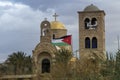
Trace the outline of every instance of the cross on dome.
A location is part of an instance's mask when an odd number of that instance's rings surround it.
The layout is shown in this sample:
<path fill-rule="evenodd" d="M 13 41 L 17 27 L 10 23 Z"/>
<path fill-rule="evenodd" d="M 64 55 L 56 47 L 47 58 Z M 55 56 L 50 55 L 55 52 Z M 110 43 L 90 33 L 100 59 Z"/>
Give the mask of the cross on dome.
<path fill-rule="evenodd" d="M 44 18 L 45 21 L 47 21 L 47 18 Z"/>
<path fill-rule="evenodd" d="M 56 13 L 52 16 L 55 18 L 55 22 L 56 20 L 56 19 L 59 15 L 56 14 Z"/>

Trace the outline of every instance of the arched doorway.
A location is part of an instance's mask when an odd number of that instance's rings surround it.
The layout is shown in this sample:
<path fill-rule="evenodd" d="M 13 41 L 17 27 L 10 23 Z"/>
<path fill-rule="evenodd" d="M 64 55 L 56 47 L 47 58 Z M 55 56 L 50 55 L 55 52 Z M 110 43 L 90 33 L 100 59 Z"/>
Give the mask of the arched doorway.
<path fill-rule="evenodd" d="M 48 59 L 43 59 L 42 62 L 42 73 L 50 73 L 50 60 Z"/>

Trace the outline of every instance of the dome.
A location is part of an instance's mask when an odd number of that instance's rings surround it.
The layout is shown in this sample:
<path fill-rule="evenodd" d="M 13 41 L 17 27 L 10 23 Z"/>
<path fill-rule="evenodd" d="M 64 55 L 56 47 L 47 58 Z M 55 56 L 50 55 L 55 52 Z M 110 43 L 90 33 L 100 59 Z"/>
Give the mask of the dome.
<path fill-rule="evenodd" d="M 65 28 L 64 24 L 60 23 L 62 22 L 56 21 L 52 21 L 51 24 L 51 29 L 65 29 Z"/>
<path fill-rule="evenodd" d="M 99 11 L 100 9 L 96 6 L 92 4 L 88 6 L 83 10 L 86 11 Z"/>

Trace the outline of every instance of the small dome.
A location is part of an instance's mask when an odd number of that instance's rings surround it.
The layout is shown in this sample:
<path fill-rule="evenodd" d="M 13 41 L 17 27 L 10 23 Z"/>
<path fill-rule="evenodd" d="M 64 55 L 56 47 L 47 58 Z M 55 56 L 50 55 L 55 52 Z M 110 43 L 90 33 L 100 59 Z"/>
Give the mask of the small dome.
<path fill-rule="evenodd" d="M 65 28 L 64 24 L 60 23 L 62 22 L 56 21 L 52 21 L 51 24 L 51 29 L 65 29 Z"/>
<path fill-rule="evenodd" d="M 92 4 L 88 6 L 83 10 L 86 11 L 99 11 L 100 9 L 96 6 Z"/>

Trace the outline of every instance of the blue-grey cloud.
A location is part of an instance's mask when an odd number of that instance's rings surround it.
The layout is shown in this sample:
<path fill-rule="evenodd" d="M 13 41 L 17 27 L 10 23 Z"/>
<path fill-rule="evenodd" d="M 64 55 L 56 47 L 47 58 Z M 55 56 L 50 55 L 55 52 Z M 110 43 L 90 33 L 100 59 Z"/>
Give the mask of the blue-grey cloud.
<path fill-rule="evenodd" d="M 3 59 L 3 57 L 4 57 L 4 61 L 10 53 L 11 54 L 13 53 L 11 52 L 19 51 L 23 51 L 29 54 L 32 54 L 32 51 L 37 43 L 39 43 L 40 33 L 40 23 L 45 17 L 50 15 L 54 13 L 52 12 L 55 11 L 51 9 L 47 9 L 46 13 L 43 12 L 39 10 L 34 10 L 30 7 L 26 5 L 18 3 L 6 2 L 0 2 L 1 6 L 0 4 L 1 11 L 0 16 L 0 40 L 1 38 L 0 43 L 0 55 L 4 55 L 3 54 L 5 55 L 3 56 L 0 56 L 0 63 Z M 4 7 L 9 6 L 9 8 L 6 8 Z M 50 19 L 50 17 L 47 18 Z"/>
<path fill-rule="evenodd" d="M 0 38 L 0 61 L 4 61 L 7 56 L 8 55 L 15 51 L 19 51 L 20 50 L 29 54 L 33 53 L 31 51 L 34 49 L 35 45 L 39 42 L 40 30 L 39 25 L 42 20 L 46 17 L 51 21 L 55 19 L 52 18 L 52 14 L 55 12 L 59 14 L 58 20 L 62 22 L 66 25 L 66 27 L 68 30 L 68 34 L 72 34 L 73 36 L 73 44 L 74 50 L 78 49 L 78 38 L 79 40 L 78 33 L 78 15 L 77 11 L 81 11 L 84 10 L 85 7 L 91 4 L 93 4 L 97 6 L 102 10 L 104 10 L 106 14 L 105 18 L 106 30 L 106 50 L 112 52 L 117 50 L 117 35 L 120 35 L 119 30 L 120 32 L 119 24 L 120 26 L 120 18 L 119 14 L 120 12 L 119 8 L 120 2 L 119 0 L 114 1 L 114 0 L 105 1 L 101 0 L 71 0 L 73 1 L 67 0 L 51 0 L 53 1 L 47 0 L 0 0 Z"/>

